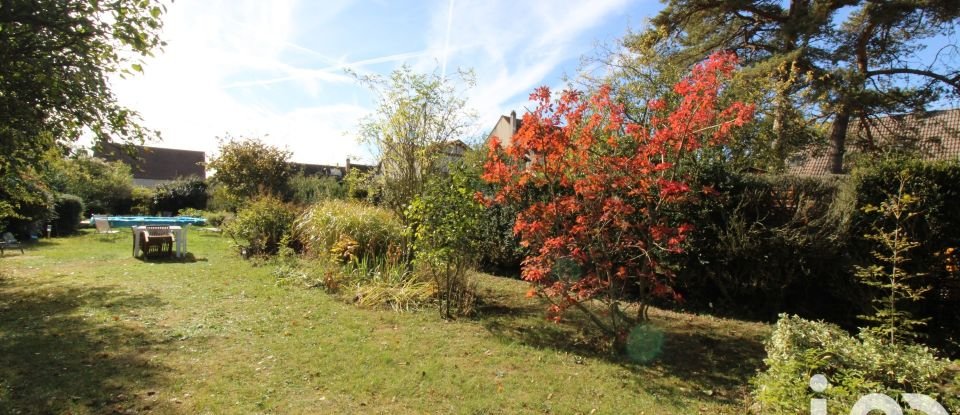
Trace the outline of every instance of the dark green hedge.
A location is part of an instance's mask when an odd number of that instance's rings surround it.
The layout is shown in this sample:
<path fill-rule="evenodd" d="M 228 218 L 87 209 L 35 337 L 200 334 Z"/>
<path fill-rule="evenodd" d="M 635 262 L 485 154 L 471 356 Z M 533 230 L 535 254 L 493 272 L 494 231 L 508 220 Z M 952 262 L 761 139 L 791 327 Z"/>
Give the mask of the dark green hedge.
<path fill-rule="evenodd" d="M 55 235 L 68 235 L 76 232 L 79 227 L 84 211 L 84 201 L 78 196 L 67 194 L 57 194 L 55 200 L 55 208 L 56 216 L 51 223 Z"/>
<path fill-rule="evenodd" d="M 152 202 L 150 209 L 152 214 L 159 214 L 163 212 L 168 212 L 172 215 L 176 215 L 179 210 L 186 208 L 192 208 L 202 210 L 206 209 L 208 196 L 207 191 L 207 184 L 203 179 L 192 177 L 179 179 L 175 181 L 158 185 L 155 189 Z"/>
<path fill-rule="evenodd" d="M 717 166 L 699 171 L 699 181 L 717 190 L 717 196 L 705 197 L 686 214 L 696 223 L 697 231 L 677 265 L 677 286 L 684 298 L 681 308 L 773 321 L 780 312 L 795 313 L 808 318 L 829 320 L 850 329 L 863 324 L 856 315 L 873 313 L 868 303 L 873 294 L 854 277 L 854 266 L 872 264 L 871 252 L 876 246 L 863 235 L 873 232 L 873 225 L 885 226 L 874 214 L 862 210 L 867 204 L 878 205 L 898 189 L 900 172 L 907 172 L 906 192 L 919 199 L 916 210 L 921 213 L 907 230 L 921 246 L 911 251 L 908 271 L 926 274 L 925 283 L 933 287 L 923 302 L 916 305 L 915 315 L 933 318 L 928 328 L 929 342 L 943 348 L 960 341 L 960 289 L 959 275 L 946 268 L 945 250 L 960 246 L 960 162 L 924 162 L 912 160 L 885 160 L 857 170 L 849 176 L 819 178 L 782 175 L 761 175 L 731 172 Z"/>
<path fill-rule="evenodd" d="M 703 311 L 772 321 L 782 311 L 853 324 L 849 313 L 850 308 L 858 308 L 863 300 L 859 287 L 852 279 L 851 268 L 857 257 L 841 248 L 850 240 L 850 222 L 855 207 L 849 183 L 842 178 L 819 178 L 784 175 L 761 175 L 731 172 L 718 165 L 699 173 L 701 183 L 717 191 L 713 196 L 706 195 L 685 215 L 692 219 L 697 230 L 677 266 L 677 285 L 684 299 L 683 306 Z"/>
<path fill-rule="evenodd" d="M 853 173 L 853 179 L 857 184 L 857 206 L 878 205 L 897 191 L 902 173 L 906 178 L 904 191 L 919 200 L 913 211 L 918 212 L 915 220 L 909 221 L 906 230 L 912 240 L 921 244 L 910 252 L 910 261 L 904 265 L 905 271 L 924 274 L 923 283 L 932 287 L 923 300 L 911 311 L 918 317 L 932 317 L 925 330 L 930 344 L 960 351 L 960 270 L 949 270 L 947 250 L 960 250 L 960 161 L 944 162 L 923 162 L 915 160 L 887 160 Z M 874 225 L 890 228 L 890 224 L 882 221 L 876 214 L 858 211 L 852 222 L 854 238 L 849 249 L 866 254 L 874 247 L 861 236 L 872 231 Z M 953 252 L 952 260 L 957 260 L 957 253 Z"/>

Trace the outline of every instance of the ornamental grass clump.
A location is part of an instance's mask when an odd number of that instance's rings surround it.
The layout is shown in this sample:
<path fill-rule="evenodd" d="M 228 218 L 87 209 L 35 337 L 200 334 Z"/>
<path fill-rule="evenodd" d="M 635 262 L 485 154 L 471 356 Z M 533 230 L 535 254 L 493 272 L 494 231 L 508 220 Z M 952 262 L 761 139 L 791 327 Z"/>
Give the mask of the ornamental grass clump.
<path fill-rule="evenodd" d="M 364 257 L 383 257 L 392 249 L 404 250 L 407 244 L 403 225 L 395 214 L 387 210 L 356 202 L 336 200 L 327 200 L 316 204 L 306 210 L 298 219 L 295 226 L 296 234 L 307 257 L 326 259 L 331 258 L 342 264 Z"/>

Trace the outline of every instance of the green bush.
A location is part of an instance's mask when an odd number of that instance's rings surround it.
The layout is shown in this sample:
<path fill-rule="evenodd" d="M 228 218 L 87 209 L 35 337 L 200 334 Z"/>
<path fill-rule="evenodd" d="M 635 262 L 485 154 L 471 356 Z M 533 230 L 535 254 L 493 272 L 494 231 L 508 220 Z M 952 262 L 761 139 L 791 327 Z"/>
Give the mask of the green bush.
<path fill-rule="evenodd" d="M 84 204 L 82 199 L 78 196 L 67 194 L 57 194 L 55 200 L 55 205 L 56 217 L 52 222 L 53 232 L 57 235 L 68 235 L 74 233 L 78 229 L 84 210 Z"/>
<path fill-rule="evenodd" d="M 163 212 L 169 212 L 174 215 L 178 213 L 181 209 L 190 208 L 201 210 L 206 208 L 207 202 L 207 185 L 204 180 L 196 177 L 191 177 L 187 178 L 181 178 L 175 181 L 159 185 L 155 188 L 151 208 L 151 214 L 157 214 Z"/>
<path fill-rule="evenodd" d="M 216 211 L 214 212 L 208 211 L 203 214 L 203 218 L 206 220 L 206 224 L 211 227 L 219 228 L 227 221 L 231 220 L 235 216 L 229 212 L 221 211 Z"/>
<path fill-rule="evenodd" d="M 310 207 L 296 222 L 296 235 L 306 254 L 318 258 L 327 258 L 331 256 L 343 262 L 366 257 L 385 257 L 391 249 L 395 253 L 405 251 L 406 239 L 404 235 L 404 227 L 397 216 L 388 210 L 352 201 L 327 200 Z"/>
<path fill-rule="evenodd" d="M 248 255 L 272 255 L 277 253 L 280 247 L 281 241 L 291 230 L 298 213 L 295 207 L 270 196 L 265 196 L 253 200 L 244 208 L 238 211 L 235 218 L 224 225 L 224 233 L 233 239 L 238 247 L 247 251 Z"/>
<path fill-rule="evenodd" d="M 810 400 L 814 398 L 828 399 L 828 413 L 848 413 L 858 398 L 870 393 L 881 393 L 898 399 L 902 393 L 919 393 L 928 395 L 938 401 L 952 413 L 960 408 L 960 400 L 957 396 L 955 372 L 948 360 L 937 358 L 931 349 L 917 345 L 889 345 L 866 333 L 855 338 L 833 324 L 805 320 L 795 316 L 781 315 L 773 334 L 766 344 L 767 357 L 764 362 L 768 368 L 753 380 L 756 412 L 766 414 L 799 414 L 810 413 Z M 810 377 L 816 374 L 825 375 L 831 385 L 823 393 L 815 393 L 809 386 Z"/>
<path fill-rule="evenodd" d="M 133 177 L 129 166 L 119 161 L 108 162 L 101 159 L 81 154 L 73 158 L 60 159 L 50 165 L 47 172 L 48 180 L 54 190 L 64 193 L 77 195 L 84 200 L 86 216 L 92 213 L 103 213 L 118 214 L 130 211 L 133 187 Z"/>
<path fill-rule="evenodd" d="M 227 221 L 234 218 L 234 214 L 224 211 L 208 211 L 192 208 L 184 208 L 179 211 L 178 216 L 185 216 L 203 218 L 206 226 L 219 228 Z"/>
<path fill-rule="evenodd" d="M 691 172 L 704 188 L 688 217 L 692 218 L 695 231 L 690 236 L 676 272 L 677 289 L 684 299 L 682 306 L 700 311 L 772 320 L 781 312 L 798 314 L 806 318 L 825 319 L 849 329 L 862 324 L 857 315 L 872 314 L 871 301 L 879 292 L 863 286 L 855 276 L 856 266 L 868 266 L 874 263 L 875 242 L 864 235 L 875 234 L 874 226 L 888 230 L 892 225 L 876 212 L 862 209 L 869 205 L 878 206 L 898 191 L 900 172 L 907 172 L 905 191 L 917 200 L 914 210 L 919 213 L 905 230 L 910 239 L 922 243 L 910 252 L 903 269 L 912 274 L 926 274 L 920 284 L 931 286 L 932 291 L 907 310 L 919 318 L 934 317 L 923 331 L 929 344 L 954 355 L 960 354 L 960 273 L 951 271 L 945 251 L 960 247 L 960 211 L 955 205 L 960 196 L 960 162 L 926 162 L 914 160 L 890 159 L 863 166 L 847 177 L 805 177 L 735 172 L 722 164 L 703 166 Z"/>
<path fill-rule="evenodd" d="M 448 175 L 434 177 L 428 181 L 422 194 L 415 197 L 404 214 L 410 222 L 414 238 L 415 262 L 419 271 L 433 282 L 437 289 L 441 315 L 445 318 L 471 313 L 476 297 L 476 292 L 470 271 L 475 265 L 480 253 L 484 214 L 484 207 L 475 198 L 467 177 L 461 169 L 455 169 Z"/>
<path fill-rule="evenodd" d="M 55 217 L 55 195 L 39 176 L 31 168 L 26 170 L 13 173 L 12 176 L 18 176 L 12 182 L 0 187 L 0 229 L 11 232 L 23 240 L 29 240 L 32 236 L 42 232 L 41 228 L 42 222 L 47 221 Z"/>
<path fill-rule="evenodd" d="M 151 215 L 151 206 L 153 202 L 154 190 L 150 188 L 139 186 L 135 186 L 131 192 L 130 213 L 137 215 Z"/>
<path fill-rule="evenodd" d="M 293 176 L 289 179 L 288 184 L 291 202 L 303 205 L 311 205 L 320 201 L 330 199 L 342 199 L 346 198 L 347 192 L 346 186 L 335 178 L 331 177 L 305 176 L 301 173 Z"/>
<path fill-rule="evenodd" d="M 190 207 L 188 208 L 183 208 L 178 211 L 178 216 L 183 216 L 203 218 L 207 211 Z"/>

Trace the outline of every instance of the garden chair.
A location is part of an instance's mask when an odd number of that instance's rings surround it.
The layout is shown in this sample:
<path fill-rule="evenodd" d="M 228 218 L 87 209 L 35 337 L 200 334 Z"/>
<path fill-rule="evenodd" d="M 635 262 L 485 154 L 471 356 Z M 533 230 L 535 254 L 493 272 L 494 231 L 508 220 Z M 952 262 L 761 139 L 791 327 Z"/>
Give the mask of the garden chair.
<path fill-rule="evenodd" d="M 96 234 L 102 236 L 108 236 L 112 235 L 115 241 L 120 231 L 111 228 L 108 221 L 104 218 L 95 218 L 94 222 L 96 230 Z"/>
<path fill-rule="evenodd" d="M 5 249 L 19 249 L 23 255 L 24 251 L 22 245 L 10 232 L 5 232 L 2 236 L 2 240 L 0 240 L 0 255 L 3 255 Z"/>
<path fill-rule="evenodd" d="M 140 234 L 140 248 L 144 258 L 148 258 L 164 256 L 172 256 L 175 237 L 169 226 L 165 226 L 147 225 L 145 231 Z"/>

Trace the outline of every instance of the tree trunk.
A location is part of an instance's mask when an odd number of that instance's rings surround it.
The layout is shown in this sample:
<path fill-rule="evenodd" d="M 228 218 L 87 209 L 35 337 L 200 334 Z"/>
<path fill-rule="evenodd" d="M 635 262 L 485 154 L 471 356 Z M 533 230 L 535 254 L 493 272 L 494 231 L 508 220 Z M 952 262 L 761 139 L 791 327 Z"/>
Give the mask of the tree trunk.
<path fill-rule="evenodd" d="M 775 111 L 773 122 L 774 139 L 771 145 L 774 155 L 777 170 L 783 167 L 786 159 L 787 123 L 786 116 L 787 118 L 786 100 L 783 98 L 778 98 L 778 102 Z"/>
<path fill-rule="evenodd" d="M 830 153 L 830 172 L 834 174 L 843 174 L 843 160 L 845 149 L 845 144 L 847 132 L 851 115 L 849 108 L 844 104 L 836 114 L 830 136 L 830 142 L 831 146 Z"/>

